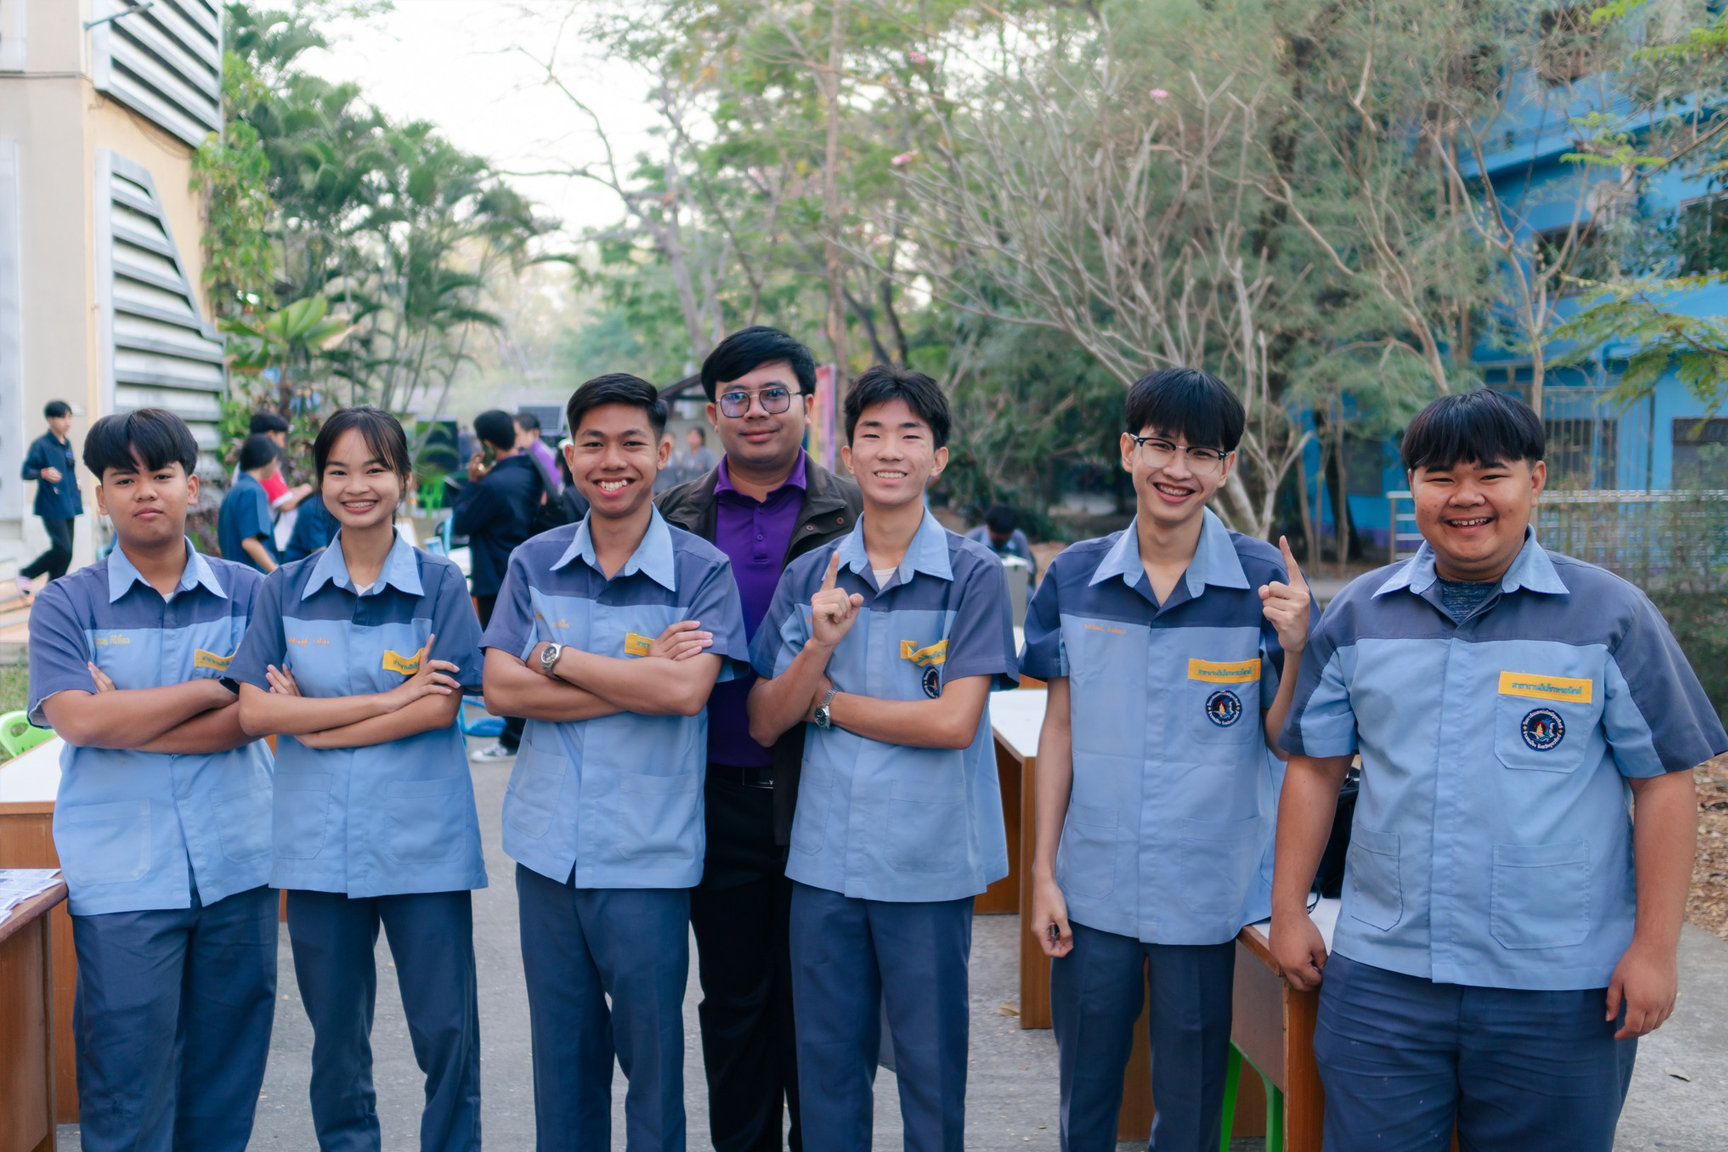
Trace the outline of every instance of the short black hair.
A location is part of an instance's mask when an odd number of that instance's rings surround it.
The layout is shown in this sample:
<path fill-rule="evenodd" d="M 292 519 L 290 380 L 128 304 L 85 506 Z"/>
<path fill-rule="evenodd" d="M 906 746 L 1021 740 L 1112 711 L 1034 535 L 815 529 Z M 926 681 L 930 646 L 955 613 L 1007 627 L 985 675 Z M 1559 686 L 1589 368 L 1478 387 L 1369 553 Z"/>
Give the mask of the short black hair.
<path fill-rule="evenodd" d="M 243 442 L 239 456 L 239 468 L 245 472 L 254 471 L 276 461 L 280 451 L 274 441 L 266 433 L 257 433 L 251 435 Z"/>
<path fill-rule="evenodd" d="M 494 447 L 508 451 L 514 447 L 516 436 L 514 417 L 503 410 L 486 410 L 475 417 L 474 426 L 477 436 L 484 442 Z"/>
<path fill-rule="evenodd" d="M 1142 434 L 1147 428 L 1170 435 L 1181 435 L 1190 447 L 1216 448 L 1228 453 L 1236 450 L 1247 422 L 1244 407 L 1239 398 L 1217 378 L 1202 370 L 1184 367 L 1164 368 L 1141 378 L 1130 387 L 1125 400 L 1125 430 L 1132 435 Z"/>
<path fill-rule="evenodd" d="M 522 411 L 515 414 L 514 421 L 523 429 L 537 432 L 541 431 L 541 423 L 538 417 L 531 412 Z"/>
<path fill-rule="evenodd" d="M 658 442 L 663 437 L 669 413 L 668 406 L 654 386 L 641 378 L 627 373 L 609 373 L 590 379 L 578 387 L 567 403 L 566 418 L 570 436 L 575 437 L 579 431 L 582 417 L 590 410 L 604 405 L 621 404 L 639 408 L 645 411 Z"/>
<path fill-rule="evenodd" d="M 284 417 L 272 411 L 259 410 L 250 417 L 249 434 L 287 434 L 290 430 L 290 424 Z"/>
<path fill-rule="evenodd" d="M 1407 472 L 1422 468 L 1450 468 L 1462 461 L 1480 464 L 1542 461 L 1545 449 L 1545 431 L 1541 420 L 1521 398 L 1482 387 L 1474 391 L 1445 395 L 1429 403 L 1409 423 L 1401 441 L 1401 458 Z"/>
<path fill-rule="evenodd" d="M 44 407 L 44 417 L 48 419 L 60 418 L 70 415 L 72 410 L 67 402 L 60 400 L 51 400 Z"/>
<path fill-rule="evenodd" d="M 722 340 L 704 360 L 700 377 L 704 392 L 711 403 L 716 399 L 717 385 L 735 381 L 764 364 L 784 361 L 789 363 L 802 393 L 808 395 L 815 391 L 815 363 L 810 349 L 782 331 L 764 326 L 751 326 L 733 333 Z"/>
<path fill-rule="evenodd" d="M 999 535 L 1010 535 L 1017 526 L 1017 516 L 1013 508 L 1003 504 L 996 504 L 989 508 L 985 516 L 986 528 Z"/>
<path fill-rule="evenodd" d="M 952 421 L 947 398 L 932 378 L 920 372 L 889 364 L 878 363 L 869 368 L 854 381 L 846 397 L 844 412 L 847 442 L 851 444 L 854 429 L 866 408 L 900 399 L 931 428 L 934 447 L 945 447 L 951 429 Z"/>
<path fill-rule="evenodd" d="M 321 483 L 330 453 L 339 437 L 351 429 L 359 431 L 369 451 L 400 477 L 410 477 L 413 472 L 413 462 L 404 429 L 396 417 L 386 411 L 369 404 L 339 409 L 324 421 L 313 445 L 315 471 Z"/>
<path fill-rule="evenodd" d="M 188 476 L 195 471 L 198 453 L 196 440 L 184 420 L 172 412 L 159 408 L 143 408 L 131 412 L 107 415 L 94 422 L 86 434 L 81 456 L 85 466 L 100 483 L 106 470 L 133 471 L 140 460 L 148 470 L 158 470 L 178 461 Z"/>
<path fill-rule="evenodd" d="M 699 441 L 705 444 L 706 441 L 705 430 L 698 424 L 691 425 L 686 434 L 693 431 L 698 437 Z"/>

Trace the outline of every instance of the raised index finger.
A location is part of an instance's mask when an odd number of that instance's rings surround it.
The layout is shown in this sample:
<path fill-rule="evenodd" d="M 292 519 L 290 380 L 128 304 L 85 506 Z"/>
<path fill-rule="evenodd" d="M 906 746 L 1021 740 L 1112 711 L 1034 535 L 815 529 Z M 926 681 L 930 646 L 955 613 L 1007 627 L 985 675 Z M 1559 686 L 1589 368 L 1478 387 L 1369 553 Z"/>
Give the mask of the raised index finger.
<path fill-rule="evenodd" d="M 836 585 L 839 562 L 837 550 L 831 554 L 829 563 L 819 590 L 826 591 L 834 589 Z"/>
<path fill-rule="evenodd" d="M 1286 567 L 1288 580 L 1291 585 L 1301 584 L 1305 586 L 1305 581 L 1288 542 L 1287 536 L 1281 535 L 1279 544 Z"/>

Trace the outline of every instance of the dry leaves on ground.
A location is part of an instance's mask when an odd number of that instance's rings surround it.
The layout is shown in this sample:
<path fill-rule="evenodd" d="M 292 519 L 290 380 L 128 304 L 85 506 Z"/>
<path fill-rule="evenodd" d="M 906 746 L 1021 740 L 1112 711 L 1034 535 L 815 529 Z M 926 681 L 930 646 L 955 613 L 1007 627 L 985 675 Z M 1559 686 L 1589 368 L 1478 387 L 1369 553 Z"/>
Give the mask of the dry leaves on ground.
<path fill-rule="evenodd" d="M 1728 941 L 1728 754 L 1709 761 L 1695 770 L 1699 805 L 1698 846 L 1687 910 L 1688 921 Z"/>

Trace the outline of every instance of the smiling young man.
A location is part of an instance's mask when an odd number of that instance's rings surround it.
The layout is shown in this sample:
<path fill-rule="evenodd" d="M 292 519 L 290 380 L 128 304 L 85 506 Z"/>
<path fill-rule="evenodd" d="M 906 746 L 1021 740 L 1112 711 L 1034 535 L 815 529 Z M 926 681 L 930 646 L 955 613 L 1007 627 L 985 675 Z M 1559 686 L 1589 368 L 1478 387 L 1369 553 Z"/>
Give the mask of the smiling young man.
<path fill-rule="evenodd" d="M 1321 990 L 1314 1046 L 1326 1092 L 1327 1149 L 1444 1150 L 1455 1122 L 1464 1148 L 1547 1147 L 1609 1152 L 1632 1070 L 1637 1038 L 1661 1026 L 1676 1001 L 1676 950 L 1692 868 L 1697 813 L 1691 768 L 1728 748 L 1728 738 L 1660 614 L 1639 590 L 1600 568 L 1543 549 L 1528 528 L 1545 479 L 1543 425 L 1520 399 L 1485 390 L 1437 399 L 1409 424 L 1401 448 L 1424 542 L 1414 559 L 1358 578 L 1330 604 L 1317 629 L 1280 742 L 1291 755 L 1280 807 L 1271 930 L 1272 953 L 1294 987 Z M 1342 908 L 1330 956 L 1303 903 L 1331 827 L 1339 785 L 1358 750 L 1363 768 L 1346 866 Z"/>
<path fill-rule="evenodd" d="M 984 715 L 993 680 L 1012 687 L 1016 666 L 1007 585 L 1001 564 L 987 548 L 945 530 L 925 506 L 925 489 L 947 463 L 950 417 L 946 399 L 928 375 L 879 364 L 858 377 L 847 397 L 845 462 L 861 487 L 865 510 L 851 534 L 790 563 L 751 649 L 759 679 L 748 700 L 752 736 L 767 745 L 795 727 L 808 732 L 786 873 L 793 883 L 790 938 L 805 1146 L 827 1152 L 868 1152 L 883 1006 L 890 1021 L 907 1149 L 956 1152 L 963 1146 L 969 1010 L 968 971 L 973 897 L 1008 872 L 1001 798 Z"/>
<path fill-rule="evenodd" d="M 685 1146 L 682 1005 L 688 972 L 689 890 L 702 877 L 705 705 L 717 678 L 748 659 L 738 595 L 725 555 L 704 541 L 667 523 L 650 502 L 653 479 L 666 462 L 661 437 L 668 411 L 653 385 L 618 373 L 583 383 L 567 405 L 572 442 L 565 454 L 574 483 L 591 504 L 586 519 L 536 536 L 514 551 L 486 636 L 485 697 L 492 710 L 528 718 L 504 803 L 503 848 L 515 860 L 533 1049 L 537 1147 L 543 1151 L 610 1147 L 610 1087 L 615 1056 L 629 1077 L 625 1108 L 629 1152 L 681 1152 Z"/>
<path fill-rule="evenodd" d="M 271 753 L 241 729 L 236 695 L 224 679 L 259 595 L 262 578 L 249 567 L 199 555 L 184 533 L 198 490 L 196 441 L 181 418 L 158 408 L 101 418 L 88 431 L 82 455 L 96 482 L 97 507 L 113 524 L 117 544 L 107 557 L 47 586 L 29 617 L 31 721 L 53 727 L 65 742 L 54 820 L 54 840 L 69 888 L 78 977 L 74 1022 L 83 1147 L 94 1150 L 177 1149 L 242 1152 L 249 1139 L 270 1041 L 276 981 L 276 898 L 269 888 L 272 787 Z"/>
<path fill-rule="evenodd" d="M 717 684 L 710 698 L 706 782 L 707 861 L 702 881 L 690 894 L 703 997 L 699 1010 L 715 1152 L 776 1152 L 784 1145 L 797 1152 L 802 1148 L 787 932 L 792 887 L 784 872 L 804 742 L 800 725 L 766 748 L 750 736 L 746 704 L 754 674 Z M 792 560 L 844 536 L 855 524 L 862 500 L 857 486 L 809 459 L 803 447 L 816 372 L 810 350 L 783 332 L 757 326 L 731 334 L 716 347 L 701 367 L 708 414 L 725 454 L 719 464 L 658 498 L 665 519 L 711 542 L 727 555 L 740 592 L 747 637 L 755 637 L 784 569 Z"/>
<path fill-rule="evenodd" d="M 1149 974 L 1153 1096 L 1158 1103 L 1151 1145 L 1162 1152 L 1207 1152 L 1218 1147 L 1230 1031 L 1236 934 L 1269 912 L 1270 851 L 1276 788 L 1268 744 L 1291 701 L 1308 629 L 1308 594 L 1288 550 L 1229 531 L 1205 505 L 1228 478 L 1246 418 L 1241 403 L 1220 380 L 1200 371 L 1174 367 L 1141 378 L 1127 394 L 1120 464 L 1133 477 L 1138 512 L 1128 528 L 1106 537 L 1077 543 L 1057 557 L 1029 606 L 1021 671 L 1049 682 L 1049 704 L 1040 737 L 1031 930 L 1051 960 L 1051 998 L 1059 1056 L 1062 1147 L 1068 1152 L 1114 1152 L 1126 1063 Z"/>

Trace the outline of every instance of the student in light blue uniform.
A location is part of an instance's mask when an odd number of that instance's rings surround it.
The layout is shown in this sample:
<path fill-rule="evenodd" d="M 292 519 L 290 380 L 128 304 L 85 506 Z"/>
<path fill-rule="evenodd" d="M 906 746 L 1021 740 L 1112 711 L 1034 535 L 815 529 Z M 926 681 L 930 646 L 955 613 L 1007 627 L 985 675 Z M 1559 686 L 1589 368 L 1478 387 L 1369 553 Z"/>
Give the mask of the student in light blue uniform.
<path fill-rule="evenodd" d="M 252 569 L 198 554 L 184 534 L 187 511 L 197 498 L 196 444 L 184 421 L 163 409 L 144 409 L 97 420 L 86 437 L 83 460 L 97 482 L 98 510 L 112 519 L 117 543 L 107 558 L 52 583 L 38 596 L 29 620 L 31 722 L 53 726 L 65 742 L 54 822 L 54 841 L 68 885 L 78 972 L 74 1022 L 83 1147 L 91 1152 L 240 1152 L 248 1142 L 270 1042 L 276 982 L 276 898 L 268 886 L 272 759 L 266 746 L 242 731 L 234 691 L 224 680 L 263 581 Z"/>
<path fill-rule="evenodd" d="M 1521 400 L 1485 390 L 1440 398 L 1412 420 L 1401 445 L 1424 542 L 1415 559 L 1359 577 L 1330 604 L 1317 630 L 1281 740 L 1291 755 L 1280 808 L 1271 936 L 1272 953 L 1296 988 L 1321 987 L 1315 1051 L 1326 1092 L 1326 1149 L 1445 1150 L 1455 1121 L 1464 1149 L 1549 1148 L 1609 1152 L 1640 1037 L 1662 1024 L 1677 997 L 1676 950 L 1692 868 L 1696 821 L 1692 767 L 1728 748 L 1728 738 L 1660 614 L 1639 590 L 1604 570 L 1542 548 L 1528 526 L 1545 478 L 1543 425 Z M 1330 957 L 1302 905 L 1332 824 L 1336 791 L 1356 751 L 1363 767 L 1346 867 L 1342 907 Z"/>
<path fill-rule="evenodd" d="M 1149 1147 L 1162 1152 L 1210 1152 L 1218 1147 L 1230 1031 L 1236 934 L 1269 912 L 1271 842 L 1277 789 L 1268 741 L 1289 706 L 1308 630 L 1308 594 L 1288 550 L 1228 531 L 1205 505 L 1229 477 L 1246 418 L 1241 403 L 1219 380 L 1197 370 L 1174 367 L 1141 378 L 1127 394 L 1120 462 L 1134 479 L 1138 515 L 1123 532 L 1075 544 L 1057 557 L 1028 609 L 1021 671 L 1049 682 L 1049 704 L 1040 741 L 1031 930 L 1051 960 L 1052 1011 L 1059 1052 L 1062 1148 L 1067 1152 L 1114 1152 L 1126 1064 L 1149 970 L 1154 1124 Z"/>
<path fill-rule="evenodd" d="M 973 897 L 1008 872 L 1002 808 L 985 711 L 993 682 L 1012 688 L 1016 669 L 1008 592 L 1001 564 L 985 546 L 944 530 L 924 506 L 925 487 L 945 467 L 950 417 L 946 399 L 929 376 L 879 364 L 858 377 L 847 397 L 844 460 L 863 491 L 864 513 L 850 535 L 795 559 L 783 575 L 751 652 L 759 677 L 749 700 L 752 738 L 767 746 L 796 724 L 809 724 L 786 872 L 794 883 L 790 930 L 802 1127 L 806 1146 L 828 1152 L 867 1152 L 871 1145 L 872 1093 L 884 1004 L 890 1025 L 907 1150 L 956 1152 L 963 1147 L 969 1018 L 968 971 Z"/>
<path fill-rule="evenodd" d="M 615 1057 L 629 1081 L 624 1104 L 629 1152 L 681 1152 L 685 1147 L 682 1004 L 688 978 L 689 890 L 702 878 L 706 702 L 719 675 L 730 675 L 747 656 L 741 603 L 726 555 L 703 539 L 667 524 L 651 503 L 653 480 L 667 462 L 662 440 L 668 408 L 651 384 L 615 373 L 585 382 L 569 400 L 567 464 L 591 511 L 582 521 L 532 537 L 513 552 L 485 637 L 485 693 L 488 709 L 528 720 L 503 809 L 503 848 L 515 861 L 533 1050 L 538 1152 L 610 1148 L 611 1074 Z"/>
<path fill-rule="evenodd" d="M 480 631 L 462 575 L 453 563 L 414 548 L 394 530 L 393 515 L 412 476 L 407 441 L 395 417 L 371 407 L 340 409 L 324 423 L 313 449 L 323 502 L 339 528 L 328 546 L 271 574 L 230 674 L 240 683 L 242 719 L 249 732 L 278 734 L 272 883 L 288 891 L 288 923 L 299 990 L 314 1031 L 310 1093 L 314 1127 L 323 1152 L 360 1152 L 380 1148 L 369 1039 L 377 985 L 374 952 L 380 925 L 388 935 L 416 1058 L 427 1079 L 419 1140 L 423 1152 L 456 1152 L 480 1147 L 479 1034 L 470 890 L 486 886 L 475 804 L 457 715 L 462 692 L 480 688 Z"/>

